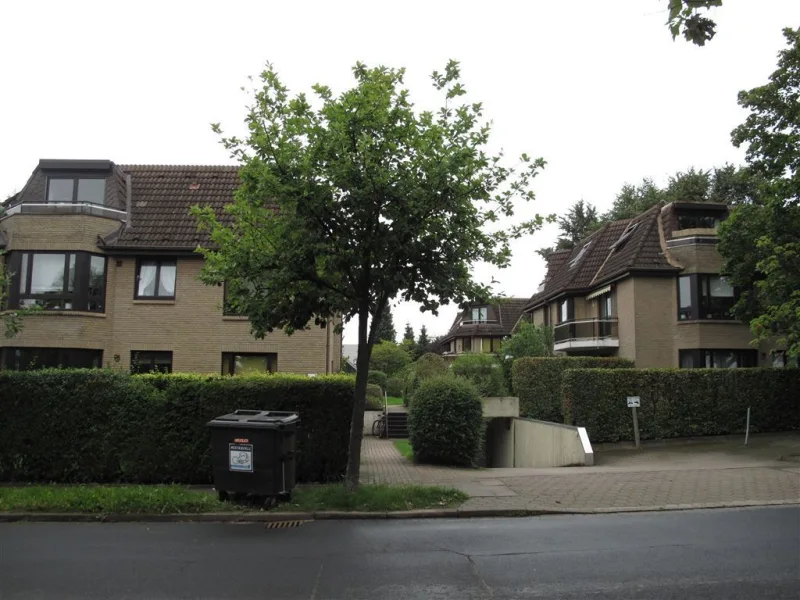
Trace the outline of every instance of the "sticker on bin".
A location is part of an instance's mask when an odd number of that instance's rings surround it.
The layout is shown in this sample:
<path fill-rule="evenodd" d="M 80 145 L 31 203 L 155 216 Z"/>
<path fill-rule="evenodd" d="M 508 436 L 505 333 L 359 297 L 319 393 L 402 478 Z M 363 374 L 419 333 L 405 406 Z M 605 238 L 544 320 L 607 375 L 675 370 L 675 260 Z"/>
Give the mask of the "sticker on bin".
<path fill-rule="evenodd" d="M 249 472 L 253 472 L 253 444 L 229 444 L 229 457 L 230 455 L 229 466 L 231 471 Z"/>

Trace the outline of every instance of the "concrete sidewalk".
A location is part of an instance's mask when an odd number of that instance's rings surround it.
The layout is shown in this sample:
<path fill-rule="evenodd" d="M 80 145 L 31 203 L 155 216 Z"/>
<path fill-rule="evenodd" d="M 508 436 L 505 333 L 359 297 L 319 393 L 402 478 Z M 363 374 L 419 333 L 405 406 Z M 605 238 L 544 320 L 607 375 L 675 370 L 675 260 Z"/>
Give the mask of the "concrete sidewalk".
<path fill-rule="evenodd" d="M 746 451 L 728 452 L 717 444 L 693 444 L 691 449 L 675 446 L 653 448 L 639 451 L 623 450 L 600 454 L 599 466 L 541 469 L 468 469 L 417 465 L 406 459 L 395 449 L 392 441 L 365 436 L 362 453 L 361 481 L 365 483 L 446 485 L 461 489 L 472 496 L 461 508 L 479 510 L 505 509 L 534 511 L 545 510 L 586 512 L 610 510 L 657 510 L 675 508 L 800 503 L 800 463 L 777 460 L 781 455 L 769 450 L 764 443 Z M 799 436 L 780 446 L 784 453 L 800 444 Z"/>

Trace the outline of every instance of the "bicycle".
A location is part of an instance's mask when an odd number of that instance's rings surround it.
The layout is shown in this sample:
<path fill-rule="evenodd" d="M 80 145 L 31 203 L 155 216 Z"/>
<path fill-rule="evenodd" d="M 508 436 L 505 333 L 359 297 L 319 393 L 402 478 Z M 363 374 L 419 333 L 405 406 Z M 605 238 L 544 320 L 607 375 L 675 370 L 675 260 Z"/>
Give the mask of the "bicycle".
<path fill-rule="evenodd" d="M 373 422 L 372 429 L 372 435 L 378 437 L 385 437 L 386 427 L 386 414 L 383 412 L 377 420 Z"/>

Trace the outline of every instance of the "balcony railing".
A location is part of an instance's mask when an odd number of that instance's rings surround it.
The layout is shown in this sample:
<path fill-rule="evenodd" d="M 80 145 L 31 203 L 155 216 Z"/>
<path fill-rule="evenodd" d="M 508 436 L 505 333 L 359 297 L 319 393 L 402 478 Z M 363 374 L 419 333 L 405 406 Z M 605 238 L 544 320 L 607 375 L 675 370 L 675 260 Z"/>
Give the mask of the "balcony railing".
<path fill-rule="evenodd" d="M 560 350 L 586 348 L 619 347 L 618 332 L 618 320 L 614 318 L 603 318 L 601 319 L 587 319 L 570 321 L 558 324 L 554 328 L 554 350 Z"/>

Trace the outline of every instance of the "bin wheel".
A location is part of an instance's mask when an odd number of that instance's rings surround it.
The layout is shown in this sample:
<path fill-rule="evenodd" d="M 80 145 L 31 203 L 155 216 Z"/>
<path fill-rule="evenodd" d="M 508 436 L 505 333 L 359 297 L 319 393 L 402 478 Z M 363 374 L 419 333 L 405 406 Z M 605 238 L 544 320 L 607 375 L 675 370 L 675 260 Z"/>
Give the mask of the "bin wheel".
<path fill-rule="evenodd" d="M 223 490 L 219 490 L 218 493 L 218 500 L 221 502 L 225 502 L 229 500 L 229 496 L 228 492 Z"/>

